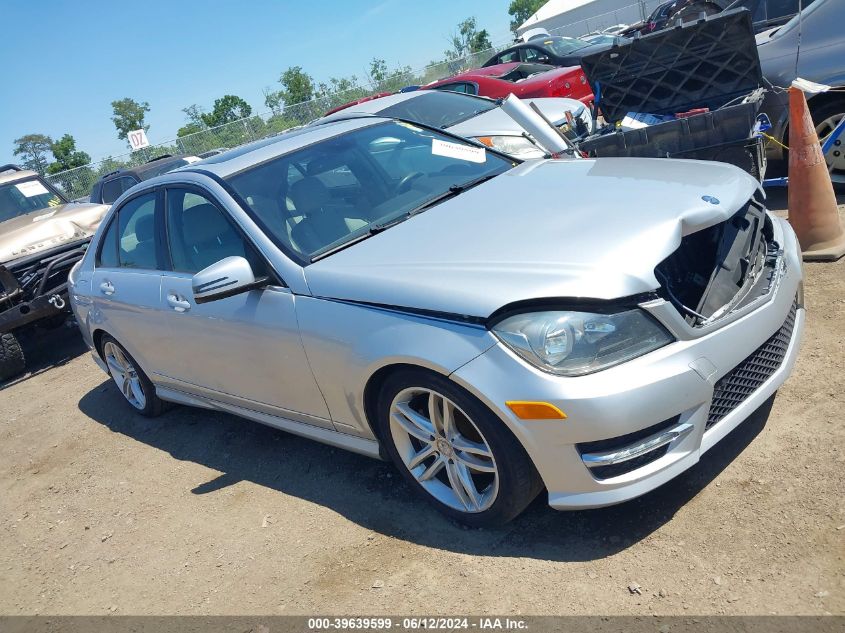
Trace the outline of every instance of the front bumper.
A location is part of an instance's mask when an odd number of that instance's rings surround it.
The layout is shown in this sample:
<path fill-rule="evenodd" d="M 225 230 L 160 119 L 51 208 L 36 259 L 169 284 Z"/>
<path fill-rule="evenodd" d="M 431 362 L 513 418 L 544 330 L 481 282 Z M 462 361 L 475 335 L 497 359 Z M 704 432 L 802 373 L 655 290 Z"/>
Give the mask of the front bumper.
<path fill-rule="evenodd" d="M 0 333 L 11 332 L 60 314 L 70 312 L 68 294 L 67 271 L 84 256 L 89 240 L 84 240 L 25 258 L 18 259 L 7 265 L 0 265 Z M 19 277 L 26 278 L 26 282 L 19 282 Z"/>
<path fill-rule="evenodd" d="M 559 509 L 600 507 L 635 498 L 665 483 L 699 461 L 699 457 L 761 406 L 789 376 L 796 360 L 805 319 L 800 251 L 793 233 L 786 222 L 775 219 L 777 240 L 784 245 L 782 273 L 766 297 L 748 312 L 690 336 L 627 363 L 590 375 L 574 378 L 556 377 L 527 365 L 500 343 L 459 369 L 451 377 L 475 394 L 503 419 L 524 446 L 547 487 L 550 506 Z M 782 356 L 750 394 L 745 393 L 724 409 L 722 390 L 746 361 L 763 351 L 777 333 L 788 331 L 788 341 L 783 343 Z M 611 466 L 619 458 L 618 449 L 585 451 L 583 447 L 630 435 L 624 446 L 636 452 L 647 442 L 659 443 L 660 456 L 625 473 L 599 476 L 597 466 Z M 568 415 L 566 420 L 520 420 L 504 405 L 507 400 L 545 401 L 556 405 Z M 622 460 L 631 460 L 637 456 L 622 455 Z M 713 402 L 716 385 L 721 392 Z M 603 460 L 600 465 L 589 460 Z"/>

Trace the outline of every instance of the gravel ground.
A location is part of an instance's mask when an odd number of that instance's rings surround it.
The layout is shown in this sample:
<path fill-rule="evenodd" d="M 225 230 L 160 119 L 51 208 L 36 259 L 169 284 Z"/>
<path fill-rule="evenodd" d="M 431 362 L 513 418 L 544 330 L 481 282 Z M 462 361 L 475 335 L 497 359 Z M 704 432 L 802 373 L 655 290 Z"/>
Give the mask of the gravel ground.
<path fill-rule="evenodd" d="M 33 354 L 34 372 L 0 390 L 0 614 L 401 614 L 845 614 L 845 448 L 842 412 L 845 406 L 845 262 L 806 265 L 808 318 L 803 347 L 795 373 L 774 398 L 687 473 L 641 499 L 608 509 L 565 513 L 549 510 L 541 497 L 521 518 L 499 530 L 466 530 L 452 524 L 412 496 L 390 465 L 327 447 L 224 414 L 177 407 L 153 422 L 135 415 L 86 354 L 74 330 L 54 331 L 50 349 Z"/>

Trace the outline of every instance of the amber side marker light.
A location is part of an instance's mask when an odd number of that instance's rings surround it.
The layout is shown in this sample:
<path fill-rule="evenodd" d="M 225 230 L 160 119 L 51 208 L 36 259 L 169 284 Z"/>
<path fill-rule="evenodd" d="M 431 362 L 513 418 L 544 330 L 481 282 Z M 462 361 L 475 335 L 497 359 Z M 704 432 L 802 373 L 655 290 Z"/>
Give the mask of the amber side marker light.
<path fill-rule="evenodd" d="M 510 408 L 515 415 L 521 419 L 528 420 L 567 419 L 567 415 L 557 407 L 549 403 L 543 402 L 521 401 L 506 401 L 506 405 Z"/>

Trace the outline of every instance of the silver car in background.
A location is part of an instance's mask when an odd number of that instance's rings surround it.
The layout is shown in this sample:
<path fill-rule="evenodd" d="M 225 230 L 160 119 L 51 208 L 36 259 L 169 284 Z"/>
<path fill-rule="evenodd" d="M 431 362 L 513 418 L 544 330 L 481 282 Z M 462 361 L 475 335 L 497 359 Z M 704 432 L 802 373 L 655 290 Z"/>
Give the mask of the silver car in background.
<path fill-rule="evenodd" d="M 766 81 L 776 87 L 787 88 L 797 77 L 832 86 L 834 90 L 815 95 L 807 94 L 808 104 L 817 132 L 822 143 L 845 117 L 845 3 L 841 0 L 815 0 L 784 25 L 761 33 L 757 37 L 757 45 L 762 71 Z M 774 88 L 767 92 L 762 109 L 769 117 L 773 127 L 769 134 L 782 143 L 768 143 L 767 150 L 768 157 L 775 160 L 787 157 L 783 145 L 788 145 L 788 92 Z M 829 149 L 825 157 L 834 183 L 845 186 L 845 137 Z"/>
<path fill-rule="evenodd" d="M 138 185 L 117 200 L 71 279 L 73 309 L 96 362 L 111 375 L 128 403 L 144 416 L 159 414 L 165 401 L 225 411 L 332 445 L 392 461 L 411 485 L 448 516 L 472 525 L 490 525 L 513 519 L 545 487 L 552 508 L 587 508 L 617 503 L 641 495 L 683 472 L 773 394 L 794 366 L 804 321 L 800 252 L 789 224 L 765 211 L 756 180 L 728 164 L 658 159 L 516 160 L 437 129 L 386 118 L 366 117 L 309 127 L 237 149 Z"/>
<path fill-rule="evenodd" d="M 407 93 L 399 93 L 374 99 L 345 108 L 317 120 L 316 124 L 345 119 L 358 115 L 371 115 L 415 121 L 433 128 L 446 130 L 450 133 L 472 139 L 510 156 L 523 160 L 544 157 L 546 150 L 534 143 L 521 127 L 499 107 L 498 101 L 484 97 L 448 91 L 415 91 Z M 525 104 L 535 105 L 546 119 L 571 139 L 588 135 L 593 131 L 592 113 L 588 107 L 579 100 L 567 98 L 536 98 L 523 100 Z"/>

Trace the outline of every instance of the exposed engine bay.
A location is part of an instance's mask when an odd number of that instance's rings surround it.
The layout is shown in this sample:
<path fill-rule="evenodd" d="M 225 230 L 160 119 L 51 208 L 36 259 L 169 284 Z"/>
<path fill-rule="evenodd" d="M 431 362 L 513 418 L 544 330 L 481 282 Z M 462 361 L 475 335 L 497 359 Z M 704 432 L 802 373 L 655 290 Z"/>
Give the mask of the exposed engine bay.
<path fill-rule="evenodd" d="M 699 326 L 712 322 L 768 293 L 776 276 L 781 246 L 774 241 L 772 224 L 761 201 L 755 198 L 748 201 L 731 219 L 684 237 L 679 248 L 657 266 L 654 272 L 661 285 L 658 294 L 674 305 L 690 325 Z"/>

